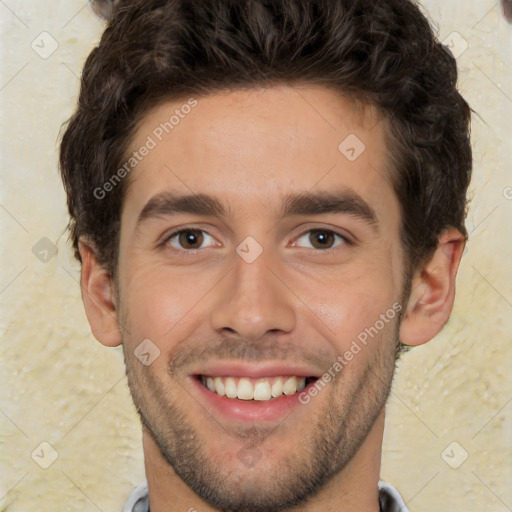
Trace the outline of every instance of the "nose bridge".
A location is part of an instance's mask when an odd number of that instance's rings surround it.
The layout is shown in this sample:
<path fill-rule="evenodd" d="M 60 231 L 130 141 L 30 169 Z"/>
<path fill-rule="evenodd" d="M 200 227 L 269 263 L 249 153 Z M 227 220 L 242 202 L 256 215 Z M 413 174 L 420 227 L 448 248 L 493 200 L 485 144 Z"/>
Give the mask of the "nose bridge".
<path fill-rule="evenodd" d="M 269 251 L 264 250 L 253 260 L 255 247 L 251 246 L 252 240 L 241 243 L 233 257 L 233 269 L 219 285 L 221 286 L 212 313 L 212 326 L 217 332 L 226 329 L 237 332 L 241 336 L 248 339 L 258 339 L 268 331 L 277 330 L 288 332 L 294 330 L 296 318 L 293 299 L 293 295 L 278 276 L 279 263 L 273 258 Z"/>

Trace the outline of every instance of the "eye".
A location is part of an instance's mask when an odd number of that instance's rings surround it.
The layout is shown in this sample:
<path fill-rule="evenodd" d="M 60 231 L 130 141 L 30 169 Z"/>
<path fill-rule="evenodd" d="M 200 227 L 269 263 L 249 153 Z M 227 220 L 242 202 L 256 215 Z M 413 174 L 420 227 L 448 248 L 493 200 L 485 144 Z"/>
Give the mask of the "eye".
<path fill-rule="evenodd" d="M 177 249 L 184 249 L 193 250 L 200 249 L 205 238 L 213 239 L 213 237 L 201 229 L 183 229 L 170 234 L 164 241 L 164 244 L 168 244 Z M 174 239 L 176 239 L 176 243 L 173 243 Z M 177 242 L 180 246 L 175 246 Z"/>
<path fill-rule="evenodd" d="M 215 240 L 212 236 L 202 229 L 185 228 L 171 233 L 162 241 L 163 245 L 171 245 L 174 249 L 191 251 L 201 249 L 204 242 L 210 240 Z M 297 239 L 305 239 L 310 243 L 310 248 L 324 250 L 334 249 L 342 244 L 350 244 L 350 241 L 345 237 L 331 230 L 325 229 L 314 229 L 306 232 Z M 337 240 L 338 239 L 337 245 L 333 245 Z"/>
<path fill-rule="evenodd" d="M 350 244 L 350 242 L 343 236 L 333 231 L 326 229 L 313 229 L 301 235 L 298 239 L 306 238 L 306 240 L 311 241 L 312 248 L 317 249 L 321 249 L 326 250 L 333 249 L 343 243 Z M 331 245 L 336 241 L 336 236 L 340 241 L 336 247 Z"/>

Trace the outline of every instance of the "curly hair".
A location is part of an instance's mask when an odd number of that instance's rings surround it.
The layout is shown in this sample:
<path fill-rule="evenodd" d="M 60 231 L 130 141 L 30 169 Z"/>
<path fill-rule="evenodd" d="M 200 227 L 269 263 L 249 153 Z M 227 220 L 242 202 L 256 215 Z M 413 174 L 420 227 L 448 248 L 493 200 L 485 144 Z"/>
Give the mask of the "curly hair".
<path fill-rule="evenodd" d="M 456 227 L 466 238 L 467 190 L 471 177 L 470 108 L 456 88 L 457 70 L 455 58 L 437 39 L 429 22 L 416 4 L 409 0 L 133 0 L 120 3 L 97 45 L 84 64 L 77 109 L 65 128 L 60 147 L 60 167 L 70 215 L 69 227 L 76 257 L 80 260 L 78 238 L 85 235 L 95 245 L 99 262 L 114 276 L 117 268 L 121 208 L 129 178 L 124 179 L 104 197 L 98 198 L 94 191 L 110 179 L 127 157 L 127 150 L 145 113 L 151 108 L 165 101 L 243 88 L 300 84 L 323 85 L 359 103 L 370 105 L 384 118 L 390 180 L 401 206 L 402 222 L 400 234 L 408 269 L 412 270 L 429 257 L 437 246 L 439 234 L 447 227 Z"/>

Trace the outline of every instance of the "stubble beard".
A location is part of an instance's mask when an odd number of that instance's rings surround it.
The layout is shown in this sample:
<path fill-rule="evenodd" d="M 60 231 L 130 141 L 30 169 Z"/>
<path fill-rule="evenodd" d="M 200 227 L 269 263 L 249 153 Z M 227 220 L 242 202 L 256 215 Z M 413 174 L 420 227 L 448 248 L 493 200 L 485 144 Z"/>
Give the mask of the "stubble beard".
<path fill-rule="evenodd" d="M 252 468 L 246 468 L 240 463 L 235 468 L 224 468 L 208 454 L 206 447 L 209 442 L 187 415 L 187 400 L 193 400 L 183 386 L 170 375 L 167 383 L 156 377 L 149 367 L 144 367 L 123 345 L 128 382 L 134 403 L 143 426 L 154 440 L 164 458 L 186 484 L 197 496 L 217 509 L 227 512 L 281 512 L 305 505 L 336 475 L 342 471 L 354 456 L 368 435 L 386 402 L 390 392 L 395 368 L 400 318 L 396 318 L 394 324 L 390 324 L 370 342 L 378 344 L 372 361 L 357 372 L 347 372 L 348 365 L 312 401 L 319 399 L 324 401 L 319 413 L 311 420 L 307 435 L 286 457 L 274 461 L 262 460 Z M 256 425 L 222 432 L 221 435 L 230 435 L 235 442 L 243 441 L 244 445 L 265 451 L 263 443 L 267 437 L 281 435 L 294 426 L 292 412 L 279 427 L 270 429 Z"/>

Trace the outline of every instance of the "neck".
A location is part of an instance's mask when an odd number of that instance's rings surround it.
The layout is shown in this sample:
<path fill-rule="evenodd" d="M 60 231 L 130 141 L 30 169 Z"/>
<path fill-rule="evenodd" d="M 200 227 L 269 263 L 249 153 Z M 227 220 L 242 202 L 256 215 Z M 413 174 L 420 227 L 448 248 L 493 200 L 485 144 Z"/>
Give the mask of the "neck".
<path fill-rule="evenodd" d="M 319 510 L 326 512 L 350 512 L 354 510 L 361 512 L 379 512 L 378 490 L 381 462 L 381 452 L 384 428 L 385 408 L 383 408 L 371 430 L 357 452 L 348 464 L 328 482 L 326 486 L 305 504 L 288 510 L 288 512 L 311 512 Z M 181 479 L 163 457 L 151 434 L 143 428 L 143 445 L 146 475 L 149 492 L 151 512 L 169 512 L 171 503 L 174 510 L 188 511 L 196 509 L 202 512 L 218 512 L 218 510 L 200 499 Z"/>

